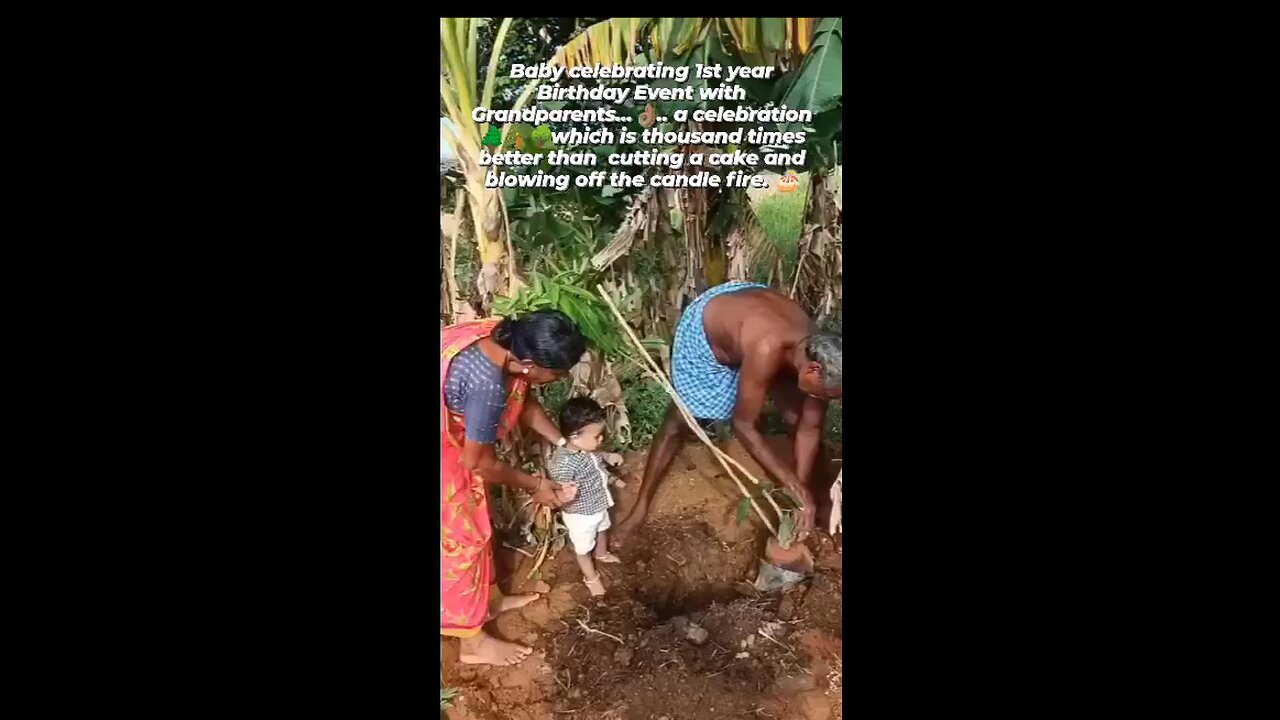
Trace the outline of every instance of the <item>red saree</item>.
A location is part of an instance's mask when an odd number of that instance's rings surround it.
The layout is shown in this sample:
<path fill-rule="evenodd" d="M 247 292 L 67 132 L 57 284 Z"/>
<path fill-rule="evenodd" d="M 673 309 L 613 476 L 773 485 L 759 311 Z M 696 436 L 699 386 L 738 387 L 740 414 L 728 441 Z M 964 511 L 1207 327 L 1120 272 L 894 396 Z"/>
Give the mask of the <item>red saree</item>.
<path fill-rule="evenodd" d="M 452 360 L 458 353 L 491 333 L 499 319 L 488 319 L 445 327 L 441 332 L 441 381 L 439 399 L 442 412 L 441 465 L 441 587 L 442 593 L 441 634 L 459 637 L 471 637 L 478 633 L 487 615 L 491 589 L 494 583 L 492 532 L 487 491 L 483 480 L 466 470 L 462 464 L 465 428 L 462 417 L 450 411 L 444 402 L 444 383 Z M 499 423 L 498 436 L 503 438 L 518 421 L 529 385 L 523 378 L 508 378 L 507 405 Z"/>

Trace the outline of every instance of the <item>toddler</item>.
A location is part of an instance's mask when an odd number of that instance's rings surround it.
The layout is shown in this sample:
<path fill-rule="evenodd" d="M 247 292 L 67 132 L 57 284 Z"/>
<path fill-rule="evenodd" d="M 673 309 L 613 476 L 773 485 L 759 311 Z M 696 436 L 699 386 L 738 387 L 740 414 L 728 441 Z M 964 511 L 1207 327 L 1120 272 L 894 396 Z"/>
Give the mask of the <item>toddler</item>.
<path fill-rule="evenodd" d="M 560 509 L 585 583 L 593 596 L 604 595 L 605 589 L 594 563 L 619 563 L 619 559 L 608 551 L 607 531 L 610 526 L 609 509 L 614 503 L 607 486 L 611 479 L 603 465 L 620 465 L 624 459 L 619 454 L 597 452 L 602 442 L 605 417 L 604 409 L 590 398 L 580 397 L 569 400 L 560 413 L 560 427 L 567 444 L 554 450 L 548 469 L 551 480 L 559 484 L 576 483 L 579 492 L 574 500 Z"/>

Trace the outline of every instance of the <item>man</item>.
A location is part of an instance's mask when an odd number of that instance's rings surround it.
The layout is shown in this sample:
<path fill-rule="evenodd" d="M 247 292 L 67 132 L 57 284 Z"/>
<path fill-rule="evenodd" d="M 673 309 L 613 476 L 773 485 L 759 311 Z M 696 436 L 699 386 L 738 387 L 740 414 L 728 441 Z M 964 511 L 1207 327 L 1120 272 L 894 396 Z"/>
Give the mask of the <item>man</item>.
<path fill-rule="evenodd" d="M 692 415 L 702 423 L 732 419 L 734 434 L 760 466 L 792 493 L 803 506 L 796 523 L 801 538 L 814 526 L 816 497 L 825 497 L 825 492 L 814 493 L 810 483 L 820 446 L 821 428 L 829 399 L 842 397 L 842 340 L 839 336 L 816 333 L 812 321 L 797 303 L 764 285 L 734 282 L 709 289 L 686 308 L 678 324 L 673 345 L 673 386 Z M 686 433 L 692 434 L 672 402 L 650 449 L 636 506 L 615 528 L 615 545 L 619 545 L 644 522 L 660 482 Z M 776 458 L 756 426 L 767 393 L 771 394 L 787 425 L 794 448 L 795 466 L 789 466 Z"/>

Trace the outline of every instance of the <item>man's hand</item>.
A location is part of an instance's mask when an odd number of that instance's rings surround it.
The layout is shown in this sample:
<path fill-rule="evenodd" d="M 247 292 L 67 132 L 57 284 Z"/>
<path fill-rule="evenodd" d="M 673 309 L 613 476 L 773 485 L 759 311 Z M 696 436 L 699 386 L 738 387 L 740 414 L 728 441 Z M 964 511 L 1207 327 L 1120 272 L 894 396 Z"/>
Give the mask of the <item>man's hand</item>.
<path fill-rule="evenodd" d="M 787 488 L 803 507 L 796 514 L 795 540 L 800 541 L 805 539 L 811 531 L 814 525 L 816 510 L 814 501 L 807 489 L 798 486 Z"/>

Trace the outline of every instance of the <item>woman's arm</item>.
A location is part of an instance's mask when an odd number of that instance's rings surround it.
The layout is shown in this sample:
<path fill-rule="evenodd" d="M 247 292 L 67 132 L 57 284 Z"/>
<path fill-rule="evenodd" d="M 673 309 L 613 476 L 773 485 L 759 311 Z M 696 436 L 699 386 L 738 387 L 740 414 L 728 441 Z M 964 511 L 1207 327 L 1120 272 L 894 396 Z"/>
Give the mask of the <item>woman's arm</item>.
<path fill-rule="evenodd" d="M 544 478 L 524 473 L 497 458 L 492 445 L 467 440 L 464 447 L 462 461 L 465 468 L 483 478 L 486 482 L 521 488 L 529 492 L 536 502 L 553 507 L 559 507 L 576 497 L 576 486 L 570 485 L 560 486 L 559 490 Z"/>
<path fill-rule="evenodd" d="M 563 437 L 558 427 L 549 418 L 540 404 L 531 394 L 526 400 L 520 418 L 522 425 L 536 432 L 553 444 L 558 444 Z"/>
<path fill-rule="evenodd" d="M 537 488 L 540 478 L 527 474 L 497 459 L 493 445 L 473 441 L 468 439 L 464 446 L 462 462 L 467 470 L 482 476 L 486 482 L 516 487 L 531 491 Z"/>
<path fill-rule="evenodd" d="M 522 488 L 530 492 L 536 501 L 556 508 L 571 499 L 572 494 L 561 491 L 558 497 L 554 487 L 546 480 L 523 472 L 499 460 L 494 451 L 500 420 L 506 404 L 505 388 L 500 384 L 500 378 L 492 378 L 486 383 L 482 379 L 469 388 L 465 404 L 464 420 L 466 427 L 462 463 L 466 469 L 482 477 L 486 482 Z"/>

